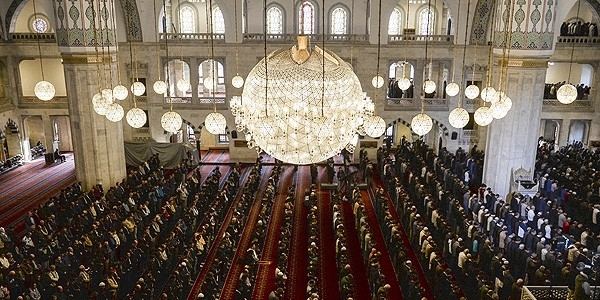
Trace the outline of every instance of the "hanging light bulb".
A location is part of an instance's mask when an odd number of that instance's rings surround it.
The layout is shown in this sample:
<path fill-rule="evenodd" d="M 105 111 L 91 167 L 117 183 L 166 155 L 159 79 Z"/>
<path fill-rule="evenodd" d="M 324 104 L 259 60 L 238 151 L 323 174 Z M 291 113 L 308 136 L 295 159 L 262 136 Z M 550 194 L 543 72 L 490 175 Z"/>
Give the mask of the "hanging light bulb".
<path fill-rule="evenodd" d="M 424 82 L 424 89 L 425 93 L 430 94 L 435 92 L 436 90 L 436 84 L 434 81 L 428 80 Z"/>
<path fill-rule="evenodd" d="M 493 87 L 489 86 L 488 86 L 481 90 L 481 99 L 486 102 L 492 102 L 493 98 L 496 93 L 496 91 Z"/>
<path fill-rule="evenodd" d="M 168 89 L 166 82 L 162 81 L 163 80 L 159 80 L 154 82 L 153 87 L 154 92 L 160 95 L 164 95 L 167 91 L 167 87 Z"/>
<path fill-rule="evenodd" d="M 167 111 L 161 118 L 161 124 L 164 130 L 168 132 L 175 133 L 180 130 L 181 127 L 183 123 L 181 116 L 176 112 L 172 111 Z"/>
<path fill-rule="evenodd" d="M 404 91 L 410 88 L 411 84 L 411 82 L 409 78 L 403 77 L 397 83 L 398 87 L 402 90 Z"/>
<path fill-rule="evenodd" d="M 509 110 L 502 100 L 497 102 L 491 104 L 493 105 L 490 106 L 490 110 L 494 119 L 501 119 L 506 116 Z"/>
<path fill-rule="evenodd" d="M 184 93 L 188 91 L 191 87 L 191 85 L 189 81 L 183 78 L 181 79 L 179 79 L 176 84 L 178 90 Z"/>
<path fill-rule="evenodd" d="M 122 100 L 126 99 L 128 95 L 128 91 L 126 87 L 122 85 L 118 85 L 113 88 L 113 94 L 114 98 L 118 100 Z"/>
<path fill-rule="evenodd" d="M 141 96 L 145 93 L 146 89 L 145 85 L 141 82 L 137 81 L 131 85 L 131 92 L 136 96 Z"/>
<path fill-rule="evenodd" d="M 466 87 L 464 92 L 466 97 L 471 100 L 476 98 L 479 94 L 479 87 L 473 84 L 470 85 Z"/>
<path fill-rule="evenodd" d="M 379 116 L 370 116 L 364 120 L 363 126 L 365 133 L 369 136 L 373 138 L 377 138 L 384 134 L 386 129 L 386 124 L 384 120 Z"/>
<path fill-rule="evenodd" d="M 93 96 L 92 100 L 93 108 L 96 113 L 103 116 L 105 115 L 109 104 L 106 99 L 102 96 L 102 93 L 97 93 Z"/>
<path fill-rule="evenodd" d="M 493 120 L 492 112 L 491 112 L 489 107 L 480 107 L 475 111 L 474 115 L 474 119 L 477 124 L 481 126 L 486 126 L 490 124 Z"/>
<path fill-rule="evenodd" d="M 241 76 L 237 75 L 232 78 L 232 85 L 236 88 L 240 88 L 242 87 L 244 83 L 244 79 Z"/>
<path fill-rule="evenodd" d="M 43 80 L 37 83 L 34 88 L 34 92 L 37 98 L 43 101 L 48 101 L 52 99 L 54 97 L 55 93 L 55 88 L 53 84 L 47 81 Z"/>
<path fill-rule="evenodd" d="M 209 77 L 204 78 L 203 83 L 204 87 L 209 90 L 212 90 L 217 87 L 217 83 L 215 79 L 211 76 L 207 76 Z"/>
<path fill-rule="evenodd" d="M 372 86 L 376 88 L 380 88 L 383 87 L 384 83 L 384 79 L 380 75 L 376 75 L 378 76 L 373 77 L 372 82 Z"/>
<path fill-rule="evenodd" d="M 146 123 L 147 119 L 146 113 L 141 109 L 136 107 L 135 107 L 133 108 L 132 108 L 127 112 L 126 117 L 127 122 L 131 127 L 136 128 L 141 128 Z"/>
<path fill-rule="evenodd" d="M 459 85 L 457 83 L 453 82 L 452 82 L 447 85 L 446 86 L 445 90 L 447 95 L 452 97 L 457 95 L 459 93 L 460 89 Z"/>
<path fill-rule="evenodd" d="M 470 117 L 468 111 L 461 107 L 457 107 L 451 111 L 448 117 L 449 122 L 452 127 L 459 129 L 464 127 L 468 124 Z"/>
<path fill-rule="evenodd" d="M 205 120 L 205 126 L 207 130 L 208 131 L 212 134 L 225 134 L 226 132 L 226 120 L 224 116 L 220 113 L 216 112 L 213 112 L 208 115 L 207 116 Z"/>
<path fill-rule="evenodd" d="M 112 122 L 117 122 L 121 121 L 124 115 L 124 111 L 122 106 L 120 104 L 116 103 L 111 103 L 113 104 L 108 105 L 108 107 L 105 115 L 108 120 Z"/>
<path fill-rule="evenodd" d="M 576 87 L 572 85 L 567 83 L 568 84 L 563 84 L 558 90 L 556 96 L 557 94 L 557 100 L 562 103 L 565 104 L 569 104 L 575 101 L 577 97 L 577 91 Z"/>
<path fill-rule="evenodd" d="M 424 113 L 420 113 L 413 117 L 411 124 L 411 129 L 420 136 L 422 136 L 428 133 L 432 130 L 433 124 L 431 117 Z"/>

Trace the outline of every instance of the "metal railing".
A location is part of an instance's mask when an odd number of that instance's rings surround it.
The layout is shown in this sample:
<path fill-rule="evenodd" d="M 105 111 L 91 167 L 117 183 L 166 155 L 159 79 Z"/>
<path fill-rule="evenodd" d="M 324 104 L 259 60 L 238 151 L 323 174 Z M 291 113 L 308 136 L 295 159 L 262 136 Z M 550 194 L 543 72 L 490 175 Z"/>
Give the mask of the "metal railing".
<path fill-rule="evenodd" d="M 335 43 L 338 42 L 355 42 L 364 43 L 368 42 L 368 35 L 364 34 L 326 34 L 324 38 L 325 38 L 325 42 Z M 294 42 L 297 40 L 297 34 L 267 34 L 265 38 L 269 41 Z M 261 33 L 244 33 L 243 36 L 243 42 L 255 42 L 264 41 L 265 35 Z M 323 35 L 318 34 L 309 35 L 311 42 L 319 42 L 323 41 Z"/>
<path fill-rule="evenodd" d="M 454 43 L 454 35 L 426 35 L 406 34 L 401 35 L 388 35 L 388 43 L 392 44 L 406 42 L 404 41 L 418 42 L 449 43 Z"/>
<path fill-rule="evenodd" d="M 569 104 L 564 104 L 555 99 L 544 99 L 542 107 L 543 111 L 588 111 L 590 112 L 594 110 L 592 100 L 576 100 Z"/>
<path fill-rule="evenodd" d="M 600 44 L 600 37 L 594 36 L 559 36 L 557 39 L 557 44 L 565 44 L 563 43 L 569 44 L 573 43 L 579 45 L 585 46 L 586 45 L 596 45 Z"/>
<path fill-rule="evenodd" d="M 567 299 L 568 293 L 567 286 L 524 286 L 522 289 L 521 300 L 530 300 L 543 299 L 550 300 L 557 299 L 555 300 L 563 299 Z"/>
<path fill-rule="evenodd" d="M 173 40 L 192 40 L 211 41 L 211 33 L 160 33 L 160 39 L 162 40 L 166 39 Z M 222 34 L 212 33 L 213 40 L 218 41 L 224 41 L 226 35 Z"/>
<path fill-rule="evenodd" d="M 10 37 L 9 35 L 11 41 L 28 41 L 35 42 L 39 40 L 41 42 L 56 42 L 56 40 L 55 33 L 10 33 Z"/>
<path fill-rule="evenodd" d="M 386 110 L 419 110 L 421 107 L 421 101 L 417 98 L 386 98 Z M 440 98 L 424 98 L 423 101 L 426 109 L 431 110 L 448 110 L 448 99 Z"/>

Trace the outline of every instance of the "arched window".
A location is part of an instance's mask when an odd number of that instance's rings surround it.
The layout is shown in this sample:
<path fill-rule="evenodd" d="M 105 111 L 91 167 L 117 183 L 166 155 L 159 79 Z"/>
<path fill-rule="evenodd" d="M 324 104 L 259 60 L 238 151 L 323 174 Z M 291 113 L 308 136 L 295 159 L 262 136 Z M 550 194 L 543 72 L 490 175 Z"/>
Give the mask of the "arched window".
<path fill-rule="evenodd" d="M 315 6 L 310 2 L 306 1 L 301 4 L 299 11 L 299 34 L 315 34 Z"/>
<path fill-rule="evenodd" d="M 187 62 L 179 59 L 172 59 L 165 67 L 165 78 L 168 78 L 169 86 L 169 95 L 173 97 L 191 97 L 191 88 L 184 92 L 180 91 L 177 87 L 177 80 L 183 79 L 190 80 L 190 68 Z"/>
<path fill-rule="evenodd" d="M 400 9 L 396 8 L 395 7 L 390 16 L 390 17 L 388 25 L 388 35 L 398 35 L 403 34 L 402 30 L 403 28 L 403 24 L 402 13 Z"/>
<path fill-rule="evenodd" d="M 220 34 L 224 34 L 225 32 L 225 24 L 223 15 L 221 10 L 219 7 L 215 7 L 212 12 L 213 24 L 213 33 Z"/>
<path fill-rule="evenodd" d="M 434 33 L 435 15 L 434 10 L 429 8 L 425 8 L 420 11 L 418 17 L 418 22 L 419 34 L 422 35 L 433 35 Z"/>
<path fill-rule="evenodd" d="M 337 7 L 332 11 L 331 16 L 331 34 L 347 34 L 348 18 L 348 13 L 345 9 L 341 7 Z"/>
<path fill-rule="evenodd" d="M 283 34 L 283 13 L 282 11 L 279 7 L 275 6 L 271 6 L 267 11 L 267 33 L 270 34 Z"/>
<path fill-rule="evenodd" d="M 220 98 L 225 98 L 225 82 L 224 67 L 222 63 L 216 60 L 209 59 L 204 61 L 199 65 L 198 70 L 199 79 L 198 88 L 198 96 L 201 98 L 205 98 L 212 97 L 212 88 L 208 88 L 204 86 L 204 78 L 209 77 L 215 76 L 217 78 L 217 82 L 215 93 L 215 97 Z"/>
<path fill-rule="evenodd" d="M 181 33 L 195 33 L 196 31 L 196 14 L 193 8 L 189 6 L 185 6 L 181 7 L 179 12 L 180 30 Z"/>

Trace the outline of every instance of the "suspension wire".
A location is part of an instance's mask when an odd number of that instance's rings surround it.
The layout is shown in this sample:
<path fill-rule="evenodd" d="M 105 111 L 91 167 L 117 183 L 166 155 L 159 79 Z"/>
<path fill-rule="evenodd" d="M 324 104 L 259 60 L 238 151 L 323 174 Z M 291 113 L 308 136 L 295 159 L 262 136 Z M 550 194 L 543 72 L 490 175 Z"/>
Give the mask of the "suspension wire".
<path fill-rule="evenodd" d="M 166 82 L 168 87 L 167 92 L 167 96 L 170 107 L 170 111 L 172 111 L 173 107 L 173 105 L 171 95 L 171 88 L 170 79 L 171 81 L 170 70 L 169 52 L 168 43 L 168 28 L 170 27 L 166 22 L 167 9 L 166 6 L 166 0 L 163 0 L 164 20 L 163 27 L 163 31 L 165 31 L 165 39 L 166 55 L 167 67 Z"/>
<path fill-rule="evenodd" d="M 350 65 L 353 66 L 353 56 L 355 40 L 353 36 L 354 18 L 354 12 L 355 0 L 352 0 L 351 5 L 351 11 L 350 15 L 351 19 L 350 36 L 351 40 L 350 59 Z"/>
<path fill-rule="evenodd" d="M 157 27 L 156 34 L 155 34 L 156 54 L 157 67 L 159 72 L 158 73 L 158 79 L 160 82 L 161 78 L 162 69 L 161 65 L 160 60 L 159 34 L 158 27 Z M 155 26 L 157 26 L 159 26 L 157 16 L 156 1 L 153 1 L 154 21 Z M 167 34 L 165 31 L 165 40 L 168 39 Z M 165 14 L 166 16 L 166 12 L 165 10 Z"/>
<path fill-rule="evenodd" d="M 380 63 L 381 43 L 381 25 L 382 5 L 382 0 L 379 0 L 378 17 L 378 37 L 377 58 L 376 76 L 377 85 L 379 84 L 380 72 Z M 377 103 L 378 99 L 378 92 L 379 88 L 377 86 L 375 89 L 375 99 L 374 103 Z"/>
<path fill-rule="evenodd" d="M 236 72 L 236 76 L 239 76 L 239 51 L 238 32 L 238 23 L 237 4 L 237 0 L 234 0 L 234 6 L 235 26 L 235 41 L 236 45 L 235 50 Z"/>
<path fill-rule="evenodd" d="M 268 116 L 268 64 L 267 59 L 268 61 L 267 52 L 267 0 L 263 0 L 264 19 L 263 24 L 263 36 L 264 56 L 265 78 L 265 116 L 269 117 Z"/>
<path fill-rule="evenodd" d="M 213 1 L 209 0 L 210 6 L 210 13 L 209 15 L 211 27 L 210 25 L 210 48 L 211 66 L 210 71 L 211 69 L 211 75 L 212 81 L 211 79 L 212 91 L 211 93 L 212 95 L 214 112 L 216 112 L 216 101 L 215 97 L 216 91 L 216 83 L 218 79 L 218 77 L 215 77 L 215 71 L 216 63 L 214 57 L 214 38 L 213 25 L 214 27 L 213 20 Z M 218 72 L 217 75 L 218 76 Z"/>
<path fill-rule="evenodd" d="M 574 54 L 575 43 L 575 39 L 571 39 L 572 43 L 572 48 L 570 58 L 569 70 L 567 84 L 571 84 L 570 81 L 571 73 L 572 69 L 572 65 Z M 580 11 L 581 0 L 579 2 L 578 0 L 577 14 L 576 16 L 578 20 Z"/>
<path fill-rule="evenodd" d="M 41 72 L 42 80 L 45 81 L 44 71 L 43 69 L 42 54 L 40 42 L 40 34 L 36 32 L 36 38 L 38 50 L 40 61 L 40 68 Z M 36 7 L 35 0 L 33 0 L 34 21 L 35 23 L 35 18 L 37 18 L 37 12 Z"/>
<path fill-rule="evenodd" d="M 113 30 L 113 37 L 115 45 L 115 48 L 118 52 L 118 37 L 116 28 L 116 22 L 115 17 L 116 15 L 115 4 L 114 0 L 112 2 L 112 9 L 111 22 Z M 121 70 L 120 66 L 120 62 L 118 58 L 118 55 L 114 55 L 116 56 L 117 70 L 117 72 L 118 84 L 121 85 L 121 78 L 120 74 L 121 74 L 120 70 Z M 129 39 L 129 35 L 127 38 Z"/>
<path fill-rule="evenodd" d="M 94 44 L 96 59 L 97 78 L 98 82 L 98 92 L 101 93 L 101 88 L 100 65 L 99 67 L 100 61 L 98 47 L 98 31 L 96 25 L 96 11 L 94 8 L 94 0 L 90 0 L 92 1 L 90 5 L 92 6 L 92 25 L 94 32 Z"/>
<path fill-rule="evenodd" d="M 453 56 L 452 75 L 452 82 L 454 82 L 455 71 L 456 67 L 456 52 L 454 51 Z M 459 26 L 460 22 L 460 16 L 461 0 L 458 0 L 458 6 L 457 23 L 457 27 Z M 466 37 L 468 33 L 467 31 L 468 25 L 468 21 L 465 23 L 467 24 L 465 28 L 465 46 L 466 44 Z M 464 60 L 464 53 L 463 55 L 463 62 Z M 467 15 L 468 17 L 468 13 L 467 11 Z M 466 0 L 469 1 L 470 3 L 470 0 Z M 460 108 L 460 103 L 459 106 Z M 461 84 L 462 85 L 462 81 Z M 461 87 L 462 90 L 462 86 Z"/>
<path fill-rule="evenodd" d="M 110 31 L 108 21 L 107 19 L 104 25 L 106 27 L 106 31 L 107 55 L 109 59 L 108 66 L 109 72 L 109 76 L 111 93 L 112 93 L 113 85 L 113 81 L 112 60 L 112 56 L 110 50 L 110 43 L 111 45 L 110 38 Z M 108 11 L 106 7 L 106 1 L 104 1 L 104 11 Z"/>
<path fill-rule="evenodd" d="M 490 87 L 493 77 L 492 67 L 493 61 L 492 62 L 493 52 L 493 48 L 495 40 L 497 22 L 495 19 L 498 9 L 499 5 L 495 5 L 494 9 L 492 9 L 491 14 L 492 23 L 490 27 L 491 29 L 490 38 L 491 42 L 489 43 L 488 52 L 488 68 L 486 76 L 486 87 Z"/>
<path fill-rule="evenodd" d="M 504 85 L 505 95 L 506 93 L 506 89 L 508 81 L 507 76 L 508 78 L 508 71 L 510 55 L 511 50 L 512 46 L 511 47 L 512 41 L 512 36 L 513 22 L 508 22 L 510 23 L 509 30 L 507 46 L 508 50 L 507 49 L 507 54 L 505 68 L 505 78 Z M 509 17 L 510 15 L 511 17 L 514 12 L 515 4 L 516 1 L 512 1 L 508 0 L 511 2 L 510 12 Z"/>
<path fill-rule="evenodd" d="M 464 96 L 464 89 L 465 74 L 464 69 L 462 72 L 460 88 L 459 90 L 458 107 L 461 107 L 463 98 Z M 466 59 L 466 54 L 468 30 L 469 27 L 468 18 L 466 23 L 465 30 L 465 34 L 463 48 L 462 64 L 464 66 Z M 467 0 L 468 4 L 467 5 L 467 16 L 469 15 L 471 2 L 470 0 Z"/>
<path fill-rule="evenodd" d="M 430 32 L 431 9 L 431 0 L 428 0 L 428 7 L 427 30 L 427 34 L 425 46 L 425 62 L 427 62 L 428 54 L 428 44 Z M 424 102 L 425 90 L 424 92 L 425 86 L 425 82 L 424 80 L 421 95 L 421 113 L 424 113 Z M 425 70 L 427 80 L 429 80 L 430 72 L 429 68 L 426 67 Z"/>
<path fill-rule="evenodd" d="M 98 18 L 100 30 L 100 37 L 99 41 L 101 42 L 101 50 L 102 56 L 101 56 L 103 79 L 102 86 L 105 86 L 107 81 L 106 76 L 107 78 L 105 62 L 104 41 L 104 33 L 102 19 L 102 13 L 100 4 L 100 0 L 98 3 L 98 8 L 99 18 Z"/>
<path fill-rule="evenodd" d="M 131 67 L 131 79 L 132 83 L 135 82 L 134 77 L 135 75 L 133 71 L 133 67 L 134 61 L 133 54 L 132 39 L 128 37 L 129 52 Z M 134 108 L 137 108 L 137 104 L 135 92 L 134 94 L 132 90 L 132 96 L 134 104 Z M 129 24 L 129 14 L 127 14 L 127 21 Z"/>
<path fill-rule="evenodd" d="M 324 117 L 324 110 L 325 88 L 325 33 L 326 29 L 325 20 L 325 0 L 322 0 L 322 32 L 322 64 L 322 77 L 321 110 L 321 116 Z"/>

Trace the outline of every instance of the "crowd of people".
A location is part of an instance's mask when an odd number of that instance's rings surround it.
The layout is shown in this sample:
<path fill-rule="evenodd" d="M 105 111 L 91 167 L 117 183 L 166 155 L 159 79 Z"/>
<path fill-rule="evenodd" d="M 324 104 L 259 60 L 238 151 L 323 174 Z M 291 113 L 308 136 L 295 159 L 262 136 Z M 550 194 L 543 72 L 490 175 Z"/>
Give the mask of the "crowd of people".
<path fill-rule="evenodd" d="M 566 80 L 561 82 L 553 83 L 546 83 L 544 89 L 544 99 L 557 99 L 557 94 L 558 90 L 562 85 L 566 84 Z M 573 85 L 577 88 L 577 95 L 576 100 L 587 100 L 591 91 L 591 87 L 588 86 L 582 83 L 577 85 Z"/>
<path fill-rule="evenodd" d="M 576 22 L 562 22 L 560 29 L 560 36 L 589 36 L 598 37 L 598 28 L 596 23 L 578 21 Z"/>

